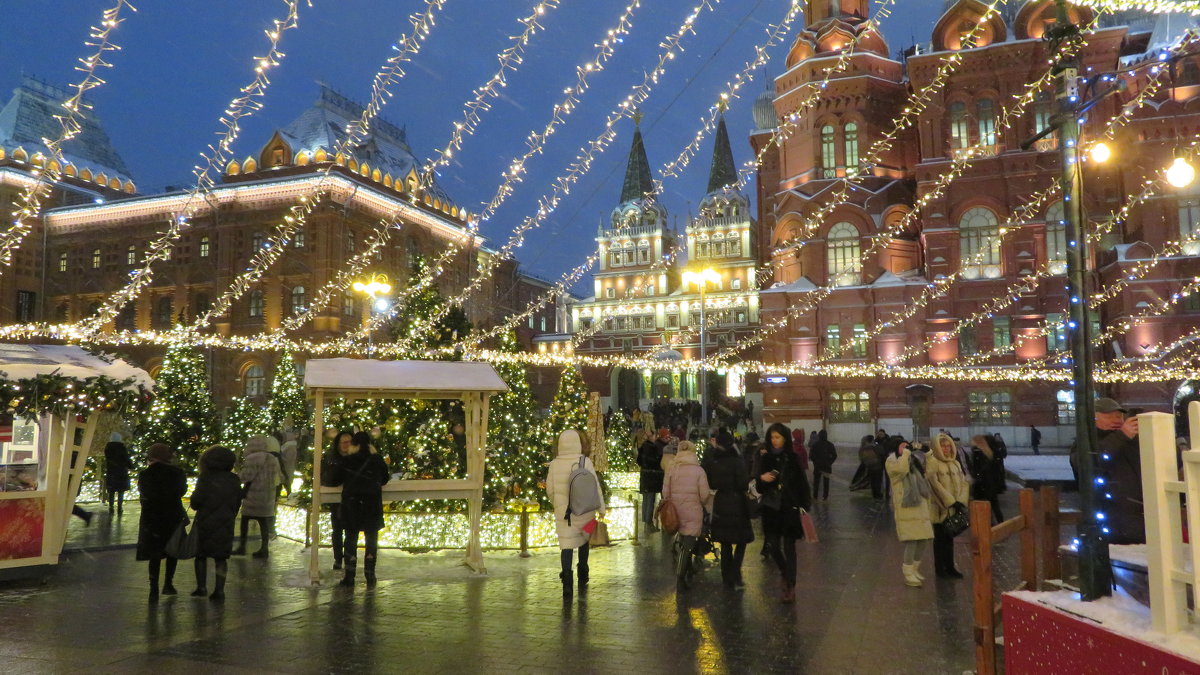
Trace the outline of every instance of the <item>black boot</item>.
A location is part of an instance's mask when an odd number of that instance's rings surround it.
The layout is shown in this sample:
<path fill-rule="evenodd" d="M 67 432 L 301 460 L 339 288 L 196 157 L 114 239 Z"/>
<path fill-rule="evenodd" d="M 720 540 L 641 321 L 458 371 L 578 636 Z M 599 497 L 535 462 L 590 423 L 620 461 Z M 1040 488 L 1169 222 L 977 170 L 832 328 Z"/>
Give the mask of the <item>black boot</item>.
<path fill-rule="evenodd" d="M 248 536 L 249 522 L 247 518 L 243 517 L 240 524 L 240 533 L 238 546 L 233 550 L 231 554 L 236 556 L 245 555 L 246 551 L 246 545 Z"/>
<path fill-rule="evenodd" d="M 227 560 L 221 559 L 215 561 L 215 584 L 213 593 L 209 597 L 210 600 L 219 602 L 225 600 L 224 588 L 227 575 Z"/>
<path fill-rule="evenodd" d="M 581 564 L 577 566 L 578 576 L 578 587 L 580 595 L 586 594 L 589 580 L 589 568 L 587 564 Z"/>
<path fill-rule="evenodd" d="M 364 560 L 364 575 L 367 586 L 372 588 L 376 583 L 376 576 L 375 572 L 376 564 L 376 555 L 367 555 Z"/>
<path fill-rule="evenodd" d="M 563 591 L 562 592 L 564 600 L 569 600 L 573 595 L 573 576 L 571 571 L 562 571 L 559 576 L 562 582 Z"/>
<path fill-rule="evenodd" d="M 202 597 L 208 594 L 206 582 L 207 558 L 196 557 L 194 561 L 194 567 L 196 582 L 196 588 L 190 595 L 194 597 Z"/>
<path fill-rule="evenodd" d="M 254 558 L 264 558 L 269 557 L 269 544 L 270 534 L 272 527 L 273 518 L 260 518 L 258 521 L 260 531 L 261 545 L 259 550 L 252 554 Z"/>
<path fill-rule="evenodd" d="M 350 557 L 350 559 L 345 560 L 343 579 L 339 582 L 339 586 L 350 587 L 354 585 L 356 573 L 356 559 Z"/>

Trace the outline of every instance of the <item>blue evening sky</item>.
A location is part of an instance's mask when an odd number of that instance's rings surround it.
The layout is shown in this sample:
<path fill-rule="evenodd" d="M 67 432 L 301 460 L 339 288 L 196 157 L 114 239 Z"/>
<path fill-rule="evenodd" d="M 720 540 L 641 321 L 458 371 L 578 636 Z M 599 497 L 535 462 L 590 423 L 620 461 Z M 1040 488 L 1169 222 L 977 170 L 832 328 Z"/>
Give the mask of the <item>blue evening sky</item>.
<path fill-rule="evenodd" d="M 263 31 L 285 7 L 281 0 L 132 0 L 139 11 L 129 14 L 114 38 L 124 49 L 110 57 L 116 66 L 102 75 L 108 82 L 93 93 L 97 113 L 143 191 L 186 185 L 197 154 L 215 137 L 221 110 L 249 78 L 250 58 L 263 52 Z M 458 203 L 475 212 L 494 192 L 510 160 L 524 152 L 527 132 L 545 126 L 551 106 L 575 79 L 574 66 L 590 59 L 599 40 L 625 8 L 624 0 L 562 0 L 561 7 L 547 14 L 524 63 L 451 166 L 442 171 L 440 180 Z M 406 17 L 425 5 L 415 0 L 313 0 L 313 8 L 302 7 L 299 28 L 286 34 L 281 48 L 288 55 L 274 72 L 263 110 L 244 123 L 237 156 L 256 154 L 275 128 L 285 125 L 316 99 L 318 79 L 360 102 L 369 98 L 371 77 L 391 52 L 392 41 L 410 29 Z M 422 52 L 414 60 L 381 116 L 406 127 L 416 156 L 425 159 L 448 141 L 451 122 L 461 117 L 462 105 L 496 68 L 496 55 L 521 28 L 515 20 L 531 10 L 534 0 L 449 0 Z M 778 22 L 787 10 L 786 0 L 726 0 L 696 19 L 696 35 L 685 38 L 683 56 L 674 60 L 645 106 L 642 126 L 651 165 L 659 168 L 692 139 L 708 106 L 764 38 L 767 25 Z M 544 154 L 529 161 L 527 179 L 483 230 L 494 248 L 500 246 L 573 159 L 578 148 L 601 131 L 604 117 L 656 61 L 661 38 L 680 24 L 696 0 L 643 0 L 630 33 L 604 72 L 595 75 L 580 107 L 551 139 Z M 91 52 L 83 46 L 88 27 L 113 0 L 6 0 L 4 39 L 0 41 L 0 100 L 5 100 L 23 72 L 57 84 L 75 82 L 75 59 Z M 531 233 L 518 255 L 527 271 L 554 280 L 592 251 L 597 223 L 616 203 L 633 125 L 627 120 L 618 125 L 618 138 L 541 228 Z M 943 7 L 942 0 L 902 0 L 883 28 L 893 54 L 915 41 L 925 41 Z M 681 225 L 705 190 L 712 141 L 707 139 L 684 177 L 666 181 L 663 202 Z M 750 104 L 764 86 L 759 73 L 726 115 L 739 165 L 752 157 L 746 137 L 751 128 Z M 777 48 L 767 72 L 778 76 L 790 38 Z M 578 289 L 587 295 L 590 282 Z"/>

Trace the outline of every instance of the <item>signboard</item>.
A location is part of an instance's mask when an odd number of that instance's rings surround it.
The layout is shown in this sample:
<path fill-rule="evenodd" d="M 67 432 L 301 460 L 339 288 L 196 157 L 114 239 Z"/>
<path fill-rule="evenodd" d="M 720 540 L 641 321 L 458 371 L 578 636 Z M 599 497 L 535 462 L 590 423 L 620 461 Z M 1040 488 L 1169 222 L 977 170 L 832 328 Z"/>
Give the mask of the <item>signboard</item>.
<path fill-rule="evenodd" d="M 780 375 L 775 375 L 773 376 L 767 376 L 761 379 L 761 382 L 772 384 L 780 384 L 788 382 L 788 377 Z"/>

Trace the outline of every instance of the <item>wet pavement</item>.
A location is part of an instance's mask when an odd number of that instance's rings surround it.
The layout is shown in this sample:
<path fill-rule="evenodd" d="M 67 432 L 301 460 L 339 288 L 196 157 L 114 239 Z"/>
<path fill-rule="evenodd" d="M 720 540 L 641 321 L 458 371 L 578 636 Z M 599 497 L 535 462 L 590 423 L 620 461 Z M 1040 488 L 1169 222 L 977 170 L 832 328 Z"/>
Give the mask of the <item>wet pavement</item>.
<path fill-rule="evenodd" d="M 926 587 L 915 589 L 903 586 L 891 512 L 865 494 L 845 492 L 852 466 L 840 466 L 831 500 L 815 507 L 821 543 L 800 543 L 797 604 L 780 604 L 778 573 L 759 556 L 760 542 L 752 544 L 746 556 L 744 593 L 725 592 L 716 568 L 704 570 L 695 589 L 677 596 L 662 535 L 653 535 L 639 547 L 625 542 L 592 552 L 590 593 L 565 604 L 561 601 L 557 550 L 540 551 L 524 560 L 512 552 L 487 553 L 488 576 L 478 578 L 459 565 L 461 552 L 422 554 L 382 551 L 377 588 L 337 588 L 329 552 L 322 551 L 324 581 L 318 588 L 308 585 L 302 546 L 276 539 L 270 559 L 232 558 L 227 599 L 222 605 L 190 597 L 194 578 L 190 561 L 182 562 L 175 582 L 182 594 L 148 605 L 145 569 L 129 549 L 90 550 L 68 555 L 48 582 L 0 583 L 0 671 L 7 673 L 273 672 L 502 673 L 958 673 L 973 669 L 970 568 L 966 536 L 959 538 L 955 556 L 967 580 L 934 580 L 929 552 L 925 563 Z M 89 529 L 74 521 L 69 542 L 87 536 L 98 549 L 136 537 L 136 506 L 115 522 L 96 504 L 97 517 Z M 1006 543 L 998 548 L 997 586 L 1013 586 L 1016 550 Z M 1016 490 L 1009 490 L 1002 502 L 1015 514 Z"/>

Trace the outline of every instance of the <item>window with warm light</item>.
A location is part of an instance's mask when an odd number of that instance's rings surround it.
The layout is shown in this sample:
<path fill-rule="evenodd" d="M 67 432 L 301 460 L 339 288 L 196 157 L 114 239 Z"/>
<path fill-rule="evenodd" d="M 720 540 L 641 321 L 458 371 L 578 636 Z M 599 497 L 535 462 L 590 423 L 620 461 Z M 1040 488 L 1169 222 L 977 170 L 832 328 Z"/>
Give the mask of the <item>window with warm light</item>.
<path fill-rule="evenodd" d="M 306 288 L 302 285 L 294 286 L 291 292 L 291 310 L 293 315 L 302 313 L 306 307 Z"/>
<path fill-rule="evenodd" d="M 829 410 L 831 422 L 848 422 L 867 423 L 871 422 L 871 415 L 870 396 L 868 392 L 858 391 L 836 391 L 830 393 L 830 401 Z"/>
<path fill-rule="evenodd" d="M 199 257 L 206 258 L 210 256 L 211 246 L 210 237 L 206 236 L 202 236 L 199 241 Z"/>
<path fill-rule="evenodd" d="M 868 343 L 867 332 L 865 324 L 854 324 L 853 331 L 853 336 L 852 353 L 855 358 L 865 358 L 867 355 L 867 349 Z"/>
<path fill-rule="evenodd" d="M 243 376 L 243 394 L 247 397 L 258 397 L 265 394 L 265 387 L 266 381 L 264 369 L 260 365 L 254 364 L 245 369 Z"/>
<path fill-rule="evenodd" d="M 248 315 L 252 318 L 261 318 L 264 313 L 264 296 L 261 290 L 256 289 L 250 292 L 248 307 Z"/>
<path fill-rule="evenodd" d="M 61 273 L 67 271 L 68 267 L 68 254 L 64 252 L 59 255 L 58 266 L 58 271 Z"/>
<path fill-rule="evenodd" d="M 342 312 L 344 316 L 354 316 L 356 313 L 356 300 L 353 295 L 349 293 L 345 293 L 343 296 L 342 305 Z"/>
<path fill-rule="evenodd" d="M 99 269 L 101 266 L 102 258 L 102 254 L 100 249 L 94 249 L 92 253 L 91 261 L 91 265 L 92 269 Z"/>
<path fill-rule="evenodd" d="M 1010 392 L 993 390 L 994 391 L 973 391 L 968 394 L 968 418 L 971 425 L 985 426 L 994 425 L 1008 425 L 1012 423 L 1012 401 Z"/>
<path fill-rule="evenodd" d="M 967 109 L 966 104 L 960 101 L 951 104 L 948 110 L 949 114 L 950 146 L 952 150 L 958 150 L 970 146 Z"/>
<path fill-rule="evenodd" d="M 841 345 L 840 339 L 841 335 L 840 326 L 836 324 L 831 324 L 827 326 L 825 334 L 825 344 L 827 349 L 832 350 L 836 350 L 840 349 Z"/>
<path fill-rule="evenodd" d="M 850 122 L 843 127 L 845 165 L 849 173 L 857 173 L 857 169 L 859 164 L 859 149 L 858 128 L 856 123 Z"/>
<path fill-rule="evenodd" d="M 832 125 L 824 125 L 820 131 L 821 165 L 821 178 L 831 178 L 836 177 L 836 168 L 837 164 L 836 155 L 836 147 L 835 130 Z"/>
<path fill-rule="evenodd" d="M 1063 274 L 1066 270 L 1067 247 L 1065 215 L 1063 208 L 1063 203 L 1059 201 L 1052 205 L 1047 211 L 1045 218 L 1047 259 L 1050 264 L 1050 271 L 1055 274 Z"/>
<path fill-rule="evenodd" d="M 959 328 L 958 336 L 959 354 L 962 356 L 968 356 L 978 354 L 978 343 L 976 330 L 974 325 L 964 325 Z"/>
<path fill-rule="evenodd" d="M 1066 328 L 1062 314 L 1047 314 L 1046 319 L 1046 340 L 1048 352 L 1057 352 L 1064 351 L 1068 348 L 1067 339 Z"/>
<path fill-rule="evenodd" d="M 981 207 L 976 207 L 968 210 L 963 214 L 959 222 L 961 254 L 964 276 L 969 279 L 984 277 L 995 278 L 1000 276 L 1001 250 L 999 235 L 999 224 L 996 216 L 991 210 Z"/>
<path fill-rule="evenodd" d="M 979 144 L 983 146 L 995 146 L 997 142 L 995 111 L 994 102 L 990 99 L 982 99 L 976 102 L 976 122 Z"/>
<path fill-rule="evenodd" d="M 137 261 L 137 249 L 135 245 L 130 245 L 127 250 L 127 255 L 126 257 L 127 265 L 136 265 Z"/>
<path fill-rule="evenodd" d="M 1010 319 L 1007 317 L 997 317 L 992 319 L 992 329 L 993 349 L 1008 348 L 1011 344 L 1011 332 Z"/>
<path fill-rule="evenodd" d="M 829 284 L 835 286 L 855 285 L 861 282 L 860 236 L 858 229 L 848 222 L 841 222 L 834 225 L 830 230 L 827 236 L 827 261 Z"/>
<path fill-rule="evenodd" d="M 1071 425 L 1075 423 L 1075 402 L 1074 391 L 1070 389 L 1063 389 L 1056 392 L 1056 416 L 1058 425 Z"/>

